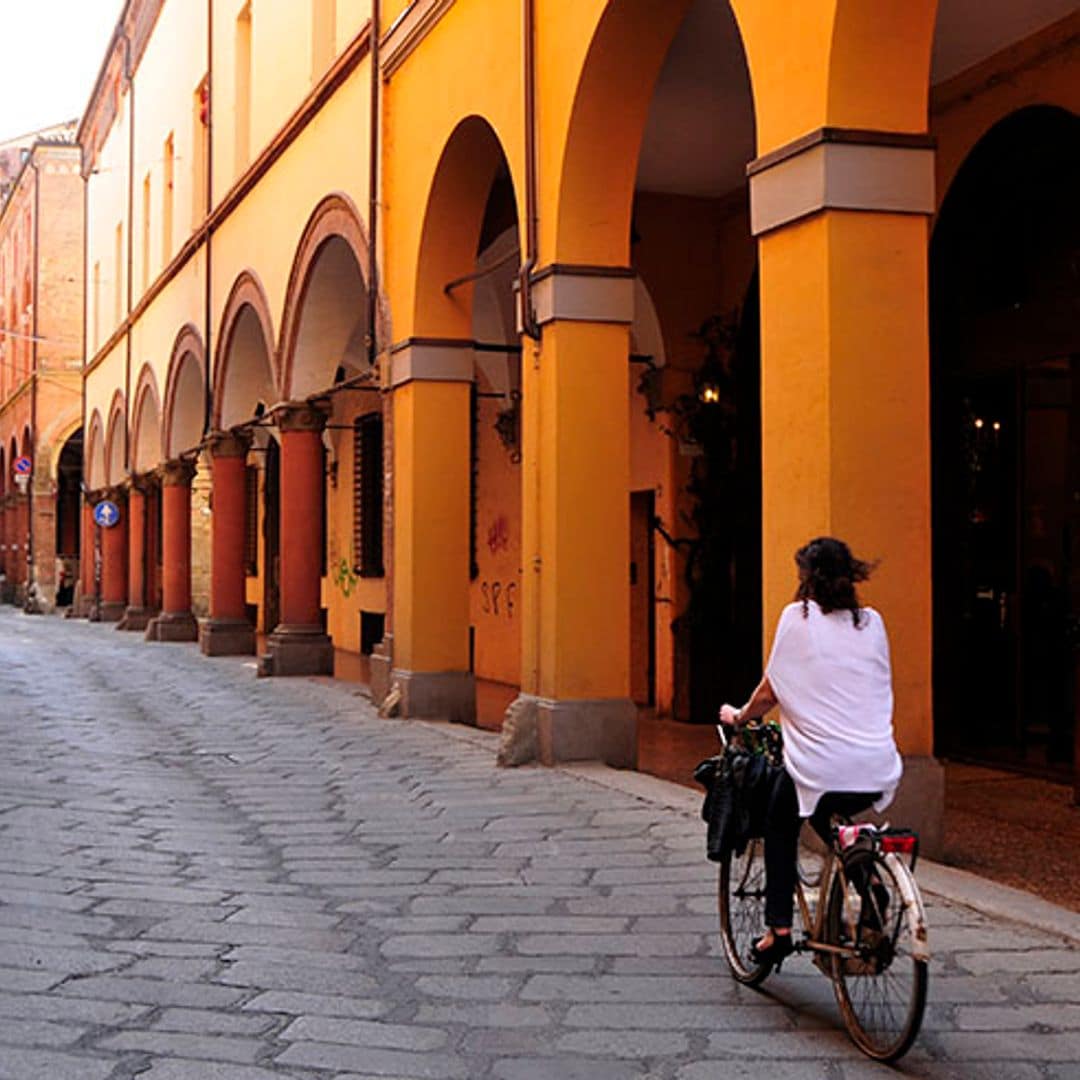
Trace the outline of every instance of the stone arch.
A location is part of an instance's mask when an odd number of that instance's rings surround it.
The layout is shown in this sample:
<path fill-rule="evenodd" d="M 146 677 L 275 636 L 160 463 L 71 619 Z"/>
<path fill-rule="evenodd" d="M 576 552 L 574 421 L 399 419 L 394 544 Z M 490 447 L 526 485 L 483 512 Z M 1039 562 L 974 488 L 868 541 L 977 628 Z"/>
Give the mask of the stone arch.
<path fill-rule="evenodd" d="M 108 426 L 105 441 L 105 458 L 104 481 L 107 485 L 116 486 L 125 479 L 128 454 L 127 443 L 128 439 L 125 398 L 122 392 L 117 390 L 110 405 Z"/>
<path fill-rule="evenodd" d="M 304 398 L 331 386 L 339 366 L 354 374 L 367 367 L 368 288 L 366 278 L 369 253 L 366 230 L 355 206 L 345 193 L 333 193 L 318 203 L 302 233 L 292 265 L 283 313 L 278 366 L 283 399 Z"/>
<path fill-rule="evenodd" d="M 144 472 L 157 466 L 162 457 L 161 406 L 156 380 L 150 365 L 146 363 L 140 373 L 136 386 L 132 424 L 132 441 L 131 464 L 134 472 Z"/>
<path fill-rule="evenodd" d="M 639 153 L 655 85 L 669 48 L 693 0 L 680 0 L 659 6 L 647 0 L 615 0 L 604 8 L 588 47 L 573 98 L 559 178 L 557 209 L 550 223 L 541 222 L 546 234 L 540 243 L 546 261 L 625 267 L 629 262 L 630 222 Z"/>
<path fill-rule="evenodd" d="M 252 418 L 259 403 L 269 408 L 280 398 L 273 322 L 264 288 L 254 271 L 245 270 L 238 277 L 232 288 L 223 313 L 214 364 L 214 384 L 212 404 L 212 424 L 214 428 L 229 428 Z"/>
<path fill-rule="evenodd" d="M 54 478 L 58 475 L 59 462 L 65 448 L 75 435 L 83 436 L 83 423 L 81 417 L 77 417 L 61 428 L 52 442 L 49 464 L 50 476 Z"/>
<path fill-rule="evenodd" d="M 86 488 L 90 491 L 96 491 L 106 485 L 106 464 L 104 427 L 100 411 L 96 408 L 92 413 L 88 428 L 87 450 L 84 461 L 85 479 Z"/>
<path fill-rule="evenodd" d="M 191 324 L 186 324 L 178 334 L 171 355 L 163 411 L 163 454 L 166 459 L 177 457 L 180 453 L 197 448 L 201 442 L 205 428 L 205 353 L 202 338 Z"/>
<path fill-rule="evenodd" d="M 836 0 L 828 52 L 827 123 L 834 126 L 921 134 L 926 131 L 932 51 L 938 0 L 884 0 L 870 5 L 860 0 Z"/>
<path fill-rule="evenodd" d="M 497 133 L 485 118 L 475 114 L 460 121 L 447 139 L 432 178 L 420 236 L 413 316 L 414 333 L 428 337 L 471 339 L 473 286 L 470 282 L 448 294 L 446 284 L 475 272 L 478 244 L 489 194 L 500 167 L 507 167 L 507 157 Z M 522 219 L 517 195 L 518 221 Z"/>

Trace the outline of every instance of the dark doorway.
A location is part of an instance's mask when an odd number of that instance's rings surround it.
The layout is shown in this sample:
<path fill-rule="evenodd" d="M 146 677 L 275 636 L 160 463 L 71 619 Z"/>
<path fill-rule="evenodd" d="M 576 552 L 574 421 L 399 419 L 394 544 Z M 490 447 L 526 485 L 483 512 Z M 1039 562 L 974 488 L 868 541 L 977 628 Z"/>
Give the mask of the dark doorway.
<path fill-rule="evenodd" d="M 655 559 L 653 522 L 655 517 L 655 491 L 651 490 L 631 492 L 630 501 L 630 548 L 629 559 L 630 609 L 630 678 L 632 699 L 637 705 L 650 706 L 655 703 L 655 656 L 656 650 Z"/>
<path fill-rule="evenodd" d="M 699 376 L 698 397 L 713 383 L 719 394 L 712 404 L 703 404 L 695 418 L 695 435 L 702 452 L 693 462 L 688 490 L 695 500 L 693 515 L 697 539 L 691 544 L 685 568 L 690 600 L 684 620 L 689 643 L 690 717 L 696 723 L 713 723 L 722 701 L 747 697 L 760 677 L 762 664 L 760 323 L 758 275 L 755 269 L 737 319 L 703 331 L 707 354 Z"/>
<path fill-rule="evenodd" d="M 1067 779 L 1072 776 L 1076 709 L 1076 648 L 1080 623 L 1080 202 L 1080 119 L 1061 109 L 1034 106 L 1009 116 L 983 137 L 959 172 L 942 207 L 931 248 L 934 492 L 934 669 L 936 753 Z"/>
<path fill-rule="evenodd" d="M 56 604 L 59 608 L 73 604 L 75 583 L 79 579 L 81 532 L 81 487 L 83 444 L 83 437 L 81 428 L 66 441 L 60 455 L 57 472 L 56 513 L 56 553 L 57 559 Z"/>
<path fill-rule="evenodd" d="M 265 549 L 264 570 L 264 633 L 271 633 L 279 623 L 280 602 L 280 449 L 276 440 L 270 436 L 265 456 L 263 533 Z"/>

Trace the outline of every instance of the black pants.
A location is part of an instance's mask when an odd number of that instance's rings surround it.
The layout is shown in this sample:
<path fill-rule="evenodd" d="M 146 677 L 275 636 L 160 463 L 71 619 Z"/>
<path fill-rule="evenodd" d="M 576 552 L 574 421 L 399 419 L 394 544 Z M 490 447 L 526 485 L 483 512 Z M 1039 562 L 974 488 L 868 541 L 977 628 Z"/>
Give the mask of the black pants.
<path fill-rule="evenodd" d="M 794 783 L 785 769 L 779 769 L 770 794 L 764 834 L 764 849 L 766 872 L 766 925 L 773 928 L 791 928 L 793 919 L 793 900 L 796 876 L 798 838 L 802 822 Z M 829 792 L 822 796 L 809 820 L 812 827 L 827 845 L 831 843 L 830 822 L 834 814 L 850 817 L 867 809 L 880 798 L 880 792 Z"/>

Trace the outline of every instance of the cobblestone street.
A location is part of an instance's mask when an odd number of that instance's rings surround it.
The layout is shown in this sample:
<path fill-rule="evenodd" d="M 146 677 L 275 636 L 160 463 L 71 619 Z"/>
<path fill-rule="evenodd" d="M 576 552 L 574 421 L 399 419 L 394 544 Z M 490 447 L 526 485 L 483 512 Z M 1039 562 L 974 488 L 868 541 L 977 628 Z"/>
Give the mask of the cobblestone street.
<path fill-rule="evenodd" d="M 715 872 L 704 859 L 702 822 L 569 771 L 494 769 L 490 735 L 379 718 L 355 684 L 254 678 L 253 663 L 202 658 L 192 646 L 151 645 L 106 626 L 25 616 L 5 607 L 0 614 L 0 1077 L 16 1080 L 101 1080 L 139 1076 L 154 1080 L 357 1080 L 361 1077 L 487 1077 L 508 1080 L 653 1077 L 859 1080 L 894 1072 L 861 1058 L 841 1028 L 829 983 L 804 958 L 794 958 L 760 993 L 736 985 L 727 972 L 715 933 Z M 900 1072 L 918 1077 L 1064 1080 L 1080 1076 L 1080 949 L 1060 939 L 929 896 L 933 960 L 927 1023 Z"/>

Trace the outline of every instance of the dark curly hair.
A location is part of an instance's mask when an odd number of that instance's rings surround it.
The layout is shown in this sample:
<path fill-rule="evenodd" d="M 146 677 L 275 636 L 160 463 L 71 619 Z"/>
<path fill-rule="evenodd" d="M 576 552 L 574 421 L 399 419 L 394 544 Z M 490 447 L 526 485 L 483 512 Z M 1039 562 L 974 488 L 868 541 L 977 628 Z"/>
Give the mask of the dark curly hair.
<path fill-rule="evenodd" d="M 847 544 L 832 537 L 820 537 L 812 540 L 796 552 L 795 560 L 799 573 L 799 584 L 795 599 L 802 603 L 804 616 L 808 616 L 808 602 L 813 599 L 825 614 L 835 611 L 850 611 L 855 627 L 861 627 L 862 613 L 854 585 L 869 579 L 874 565 L 855 558 Z"/>

